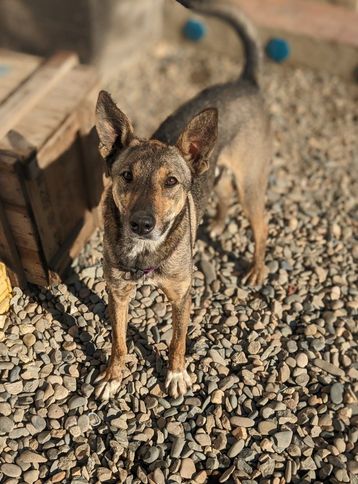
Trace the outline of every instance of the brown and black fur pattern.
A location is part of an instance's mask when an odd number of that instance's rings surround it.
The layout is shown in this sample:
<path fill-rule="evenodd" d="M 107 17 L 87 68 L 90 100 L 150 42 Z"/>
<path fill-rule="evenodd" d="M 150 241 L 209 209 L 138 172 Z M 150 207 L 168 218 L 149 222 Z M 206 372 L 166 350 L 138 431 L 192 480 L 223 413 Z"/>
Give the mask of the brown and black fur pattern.
<path fill-rule="evenodd" d="M 97 129 L 101 143 L 100 150 L 107 163 L 112 182 L 107 192 L 104 205 L 104 272 L 109 294 L 109 312 L 112 324 L 113 337 L 111 357 L 107 369 L 98 379 L 96 394 L 104 399 L 110 398 L 118 390 L 127 351 L 126 332 L 128 305 L 135 288 L 137 274 L 142 275 L 162 289 L 172 304 L 173 314 L 173 337 L 169 350 L 169 366 L 166 386 L 170 395 L 175 397 L 186 392 L 192 382 L 185 368 L 185 350 L 187 329 L 190 317 L 192 272 L 192 250 L 197 228 L 214 187 L 215 170 L 217 165 L 224 167 L 229 176 L 222 176 L 215 190 L 218 196 L 218 209 L 213 232 L 219 234 L 223 228 L 232 194 L 232 174 L 241 201 L 252 227 L 255 243 L 254 261 L 247 280 L 252 284 L 262 283 L 264 275 L 264 259 L 267 230 L 265 211 L 265 193 L 271 151 L 269 125 L 258 83 L 259 50 L 247 24 L 243 21 L 242 16 L 227 0 L 178 0 L 184 5 L 197 11 L 222 18 L 235 28 L 243 41 L 246 59 L 242 75 L 237 81 L 211 87 L 203 91 L 182 106 L 162 124 L 149 140 L 137 138 L 127 117 L 116 106 L 107 92 L 100 92 L 97 105 Z"/>

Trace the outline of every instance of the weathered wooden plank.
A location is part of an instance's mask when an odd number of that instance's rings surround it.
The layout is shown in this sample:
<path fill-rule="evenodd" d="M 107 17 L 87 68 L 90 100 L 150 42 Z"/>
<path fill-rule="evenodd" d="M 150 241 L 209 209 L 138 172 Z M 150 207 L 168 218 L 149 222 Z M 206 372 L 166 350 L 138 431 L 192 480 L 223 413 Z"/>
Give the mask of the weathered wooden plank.
<path fill-rule="evenodd" d="M 20 286 L 22 287 L 26 286 L 26 277 L 13 235 L 2 204 L 0 200 L 0 259 L 4 262 L 7 267 L 8 272 L 12 285 Z"/>
<path fill-rule="evenodd" d="M 0 49 L 0 106 L 4 101 L 4 100 L 16 90 L 37 68 L 43 61 L 40 57 L 19 53 L 3 49 Z"/>
<path fill-rule="evenodd" d="M 51 90 L 78 61 L 77 56 L 72 53 L 60 52 L 52 57 L 46 62 L 17 90 L 0 105 L 0 117 L 1 121 L 0 128 L 0 139 L 4 137 L 10 129 L 12 129 L 21 119 L 25 115 Z"/>
<path fill-rule="evenodd" d="M 8 165 L 8 169 L 3 169 L 0 167 L 1 172 L 0 175 L 0 198 L 4 203 L 18 207 L 25 207 L 26 203 L 22 189 L 22 187 L 15 170 L 13 166 Z"/>
<path fill-rule="evenodd" d="M 46 260 L 50 261 L 59 250 L 66 239 L 68 234 L 81 219 L 87 207 L 84 175 L 82 171 L 78 141 L 78 121 L 75 115 L 69 117 L 33 160 L 29 164 L 29 175 L 26 181 L 26 187 L 32 206 L 43 250 Z"/>
<path fill-rule="evenodd" d="M 28 248 L 34 250 L 38 250 L 38 243 L 36 237 L 36 229 L 34 228 L 30 219 L 27 207 L 20 207 L 3 203 L 3 207 L 7 217 L 10 228 L 16 241 L 16 246 L 21 247 Z"/>
<path fill-rule="evenodd" d="M 45 270 L 41 256 L 39 253 L 40 252 L 20 247 L 18 249 L 22 264 L 26 279 L 28 282 L 42 286 L 47 286 L 49 283 L 48 272 Z"/>
<path fill-rule="evenodd" d="M 58 84 L 43 98 L 12 128 L 17 133 L 19 133 L 29 146 L 33 146 L 40 150 L 45 143 L 50 139 L 60 126 L 64 123 L 68 116 L 75 112 L 87 96 L 87 93 L 98 83 L 92 69 L 86 66 L 78 66 L 63 77 L 62 82 Z M 0 149 L 10 149 L 18 153 L 17 147 L 12 145 L 8 139 L 0 139 Z"/>

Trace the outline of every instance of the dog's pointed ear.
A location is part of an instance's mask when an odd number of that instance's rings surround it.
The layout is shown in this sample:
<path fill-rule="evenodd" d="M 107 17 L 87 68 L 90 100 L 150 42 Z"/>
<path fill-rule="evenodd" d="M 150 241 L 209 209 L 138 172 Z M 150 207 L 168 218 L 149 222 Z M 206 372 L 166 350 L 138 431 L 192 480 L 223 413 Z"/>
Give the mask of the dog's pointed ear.
<path fill-rule="evenodd" d="M 188 124 L 180 136 L 176 146 L 180 151 L 187 162 L 191 170 L 194 175 L 200 175 L 206 171 L 209 167 L 208 160 L 214 148 L 218 132 L 218 112 L 216 108 L 208 108 L 196 115 Z"/>
<path fill-rule="evenodd" d="M 134 137 L 133 128 L 128 118 L 116 105 L 108 92 L 102 90 L 99 94 L 96 107 L 96 127 L 100 142 L 100 152 L 103 158 L 107 158 L 112 152 L 115 144 L 119 150 L 129 146 Z"/>

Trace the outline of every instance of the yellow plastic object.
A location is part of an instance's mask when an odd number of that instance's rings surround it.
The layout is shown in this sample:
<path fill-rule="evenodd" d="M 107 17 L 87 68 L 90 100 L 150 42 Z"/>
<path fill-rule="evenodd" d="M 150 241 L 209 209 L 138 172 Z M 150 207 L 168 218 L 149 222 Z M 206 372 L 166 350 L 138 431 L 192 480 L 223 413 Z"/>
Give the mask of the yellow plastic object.
<path fill-rule="evenodd" d="M 7 275 L 6 268 L 4 264 L 5 263 L 0 262 L 0 315 L 5 313 L 9 310 L 11 297 L 11 286 L 10 281 Z"/>

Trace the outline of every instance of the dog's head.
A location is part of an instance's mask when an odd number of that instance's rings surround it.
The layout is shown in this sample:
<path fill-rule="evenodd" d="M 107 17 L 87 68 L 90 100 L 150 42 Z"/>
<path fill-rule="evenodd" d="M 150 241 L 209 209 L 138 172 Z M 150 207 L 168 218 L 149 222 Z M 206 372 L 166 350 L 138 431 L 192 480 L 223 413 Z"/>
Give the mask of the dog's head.
<path fill-rule="evenodd" d="M 175 146 L 168 145 L 156 140 L 146 140 L 136 137 L 129 119 L 115 104 L 107 92 L 101 91 L 98 98 L 96 112 L 96 126 L 100 141 L 100 150 L 107 163 L 107 167 L 112 179 L 112 192 L 114 201 L 121 215 L 125 232 L 137 237 L 152 240 L 160 240 L 169 230 L 174 220 L 184 207 L 193 177 L 199 176 L 208 169 L 208 159 L 213 149 L 217 136 L 217 109 L 206 109 L 192 119 L 181 134 Z"/>

